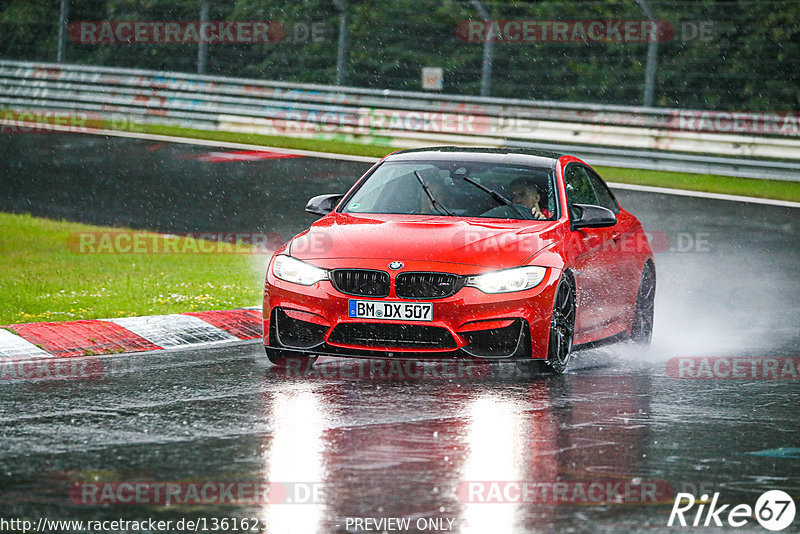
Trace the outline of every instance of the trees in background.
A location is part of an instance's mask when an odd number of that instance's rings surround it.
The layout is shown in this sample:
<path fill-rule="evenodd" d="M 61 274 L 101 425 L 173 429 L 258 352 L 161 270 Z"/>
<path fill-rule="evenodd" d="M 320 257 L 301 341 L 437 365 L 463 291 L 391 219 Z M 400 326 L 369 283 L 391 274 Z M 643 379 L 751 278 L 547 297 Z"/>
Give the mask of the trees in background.
<path fill-rule="evenodd" d="M 796 1 L 704 0 L 689 1 L 649 0 L 659 19 L 670 22 L 675 32 L 671 38 L 659 44 L 655 106 L 764 111 L 797 110 L 800 99 L 800 5 Z M 455 33 L 460 21 L 480 18 L 472 2 L 440 0 L 348 0 L 347 7 L 348 40 L 346 85 L 362 87 L 421 90 L 421 67 L 443 67 L 445 93 L 479 95 L 483 44 L 463 41 Z M 550 42 L 520 43 L 496 42 L 493 51 L 491 95 L 528 99 L 641 105 L 647 49 L 647 43 Z M 207 73 L 212 74 L 331 85 L 336 80 L 337 40 L 340 13 L 332 0 L 242 0 L 223 2 L 210 0 L 210 20 L 271 20 L 283 23 L 287 34 L 279 43 L 209 44 Z M 58 1 L 46 0 L 6 0 L 0 7 L 0 58 L 55 61 L 57 46 Z M 67 62 L 195 72 L 197 59 L 197 44 L 86 44 L 68 42 Z M 634 0 L 509 2 L 482 2 L 494 20 L 642 20 L 646 18 Z M 93 20 L 199 20 L 199 0 L 71 0 L 70 21 Z M 318 31 L 310 35 L 312 23 Z"/>

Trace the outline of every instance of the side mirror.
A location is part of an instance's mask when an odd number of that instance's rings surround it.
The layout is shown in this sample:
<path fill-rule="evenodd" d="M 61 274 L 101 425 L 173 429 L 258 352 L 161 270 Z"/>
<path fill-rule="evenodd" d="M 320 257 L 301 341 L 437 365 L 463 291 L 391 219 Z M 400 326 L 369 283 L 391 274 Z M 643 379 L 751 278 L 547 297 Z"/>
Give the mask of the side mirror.
<path fill-rule="evenodd" d="M 344 196 L 343 194 L 328 194 L 324 195 L 319 195 L 314 197 L 309 200 L 305 208 L 305 211 L 312 214 L 322 216 L 331 212 L 338 204 Z"/>
<path fill-rule="evenodd" d="M 609 209 L 600 206 L 583 204 L 574 204 L 570 206 L 571 216 L 571 229 L 576 230 L 582 228 L 593 228 L 608 227 L 616 225 L 617 221 L 616 215 Z"/>

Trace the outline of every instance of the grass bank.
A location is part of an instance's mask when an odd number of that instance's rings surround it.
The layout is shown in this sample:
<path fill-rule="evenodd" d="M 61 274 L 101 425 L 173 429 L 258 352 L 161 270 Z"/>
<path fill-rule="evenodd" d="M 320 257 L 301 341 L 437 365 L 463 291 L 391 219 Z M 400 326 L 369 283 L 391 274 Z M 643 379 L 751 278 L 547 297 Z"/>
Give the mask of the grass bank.
<path fill-rule="evenodd" d="M 120 247 L 110 253 L 97 247 L 80 249 L 76 244 L 76 234 L 103 232 L 111 229 L 70 222 L 49 220 L 31 216 L 0 213 L 0 324 L 122 317 L 234 308 L 259 304 L 268 254 L 247 253 L 245 246 L 236 246 L 237 253 L 230 253 L 230 247 L 219 252 L 201 253 L 193 251 L 210 247 L 196 247 L 190 238 L 176 238 L 178 253 L 119 253 Z M 144 238 L 156 238 L 157 234 L 135 231 Z"/>

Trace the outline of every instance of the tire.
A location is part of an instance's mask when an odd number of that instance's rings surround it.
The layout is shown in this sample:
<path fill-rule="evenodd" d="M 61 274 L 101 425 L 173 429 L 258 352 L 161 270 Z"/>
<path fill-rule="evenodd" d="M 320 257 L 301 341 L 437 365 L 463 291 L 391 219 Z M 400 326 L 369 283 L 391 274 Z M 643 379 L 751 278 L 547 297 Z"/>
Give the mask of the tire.
<path fill-rule="evenodd" d="M 560 374 L 565 371 L 569 363 L 573 345 L 576 304 L 574 284 L 568 276 L 563 276 L 559 282 L 554 301 L 550 330 L 547 359 L 540 366 L 542 372 L 552 374 Z"/>
<path fill-rule="evenodd" d="M 317 356 L 298 356 L 295 352 L 282 351 L 269 347 L 266 352 L 269 361 L 274 365 L 280 367 L 294 366 L 298 364 L 294 362 L 299 362 L 298 368 L 305 369 L 312 367 L 317 359 Z"/>
<path fill-rule="evenodd" d="M 656 283 L 655 273 L 652 264 L 648 262 L 645 266 L 642 272 L 631 331 L 630 339 L 636 344 L 643 347 L 649 347 L 652 336 L 654 313 L 654 303 Z"/>

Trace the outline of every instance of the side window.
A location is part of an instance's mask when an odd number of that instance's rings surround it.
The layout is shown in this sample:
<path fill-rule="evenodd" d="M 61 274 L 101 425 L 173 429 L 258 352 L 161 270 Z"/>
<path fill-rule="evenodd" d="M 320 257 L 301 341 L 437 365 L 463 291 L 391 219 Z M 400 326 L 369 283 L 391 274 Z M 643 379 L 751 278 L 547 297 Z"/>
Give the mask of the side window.
<path fill-rule="evenodd" d="M 567 200 L 570 207 L 574 204 L 583 204 L 598 205 L 598 199 L 591 184 L 588 174 L 584 168 L 576 164 L 571 164 L 567 166 L 565 173 L 565 181 Z M 572 216 L 571 208 L 570 212 Z"/>
<path fill-rule="evenodd" d="M 598 175 L 590 170 L 588 170 L 588 175 L 598 200 L 597 205 L 607 208 L 616 214 L 620 212 L 619 204 L 618 203 L 607 186 Z"/>

